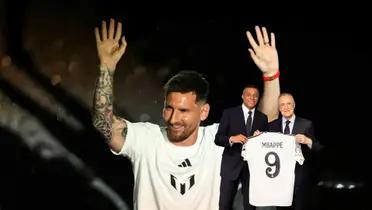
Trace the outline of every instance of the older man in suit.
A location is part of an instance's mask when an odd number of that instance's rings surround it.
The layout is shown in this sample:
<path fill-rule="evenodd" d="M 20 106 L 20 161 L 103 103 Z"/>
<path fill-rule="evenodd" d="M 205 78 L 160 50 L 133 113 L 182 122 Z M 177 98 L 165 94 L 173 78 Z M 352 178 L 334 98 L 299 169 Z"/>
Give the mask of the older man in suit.
<path fill-rule="evenodd" d="M 279 109 L 281 116 L 277 119 L 269 123 L 269 131 L 274 132 L 280 132 L 286 134 L 290 134 L 295 135 L 296 142 L 300 144 L 305 160 L 303 165 L 296 164 L 295 173 L 295 178 L 294 201 L 291 207 L 289 208 L 278 207 L 277 209 L 290 209 L 301 210 L 306 209 L 309 205 L 309 197 L 311 180 L 310 173 L 310 164 L 311 157 L 310 153 L 321 148 L 321 146 L 314 136 L 314 131 L 312 121 L 295 115 L 295 101 L 292 94 L 288 93 L 281 93 L 279 97 Z"/>
<path fill-rule="evenodd" d="M 259 91 L 257 87 L 252 85 L 245 86 L 242 94 L 243 104 L 238 106 L 226 109 L 223 113 L 220 123 L 218 131 L 215 137 L 215 142 L 217 145 L 225 147 L 223 154 L 221 169 L 221 174 L 220 197 L 219 204 L 220 210 L 225 209 L 229 210 L 232 209 L 233 200 L 236 194 L 239 183 L 242 184 L 244 210 L 253 209 L 255 208 L 249 204 L 249 188 L 249 172 L 247 163 L 243 161 L 241 154 L 242 146 L 247 140 L 249 136 L 252 136 L 255 131 L 267 131 L 268 127 L 268 119 L 266 115 L 256 109 L 256 107 L 259 97 Z"/>

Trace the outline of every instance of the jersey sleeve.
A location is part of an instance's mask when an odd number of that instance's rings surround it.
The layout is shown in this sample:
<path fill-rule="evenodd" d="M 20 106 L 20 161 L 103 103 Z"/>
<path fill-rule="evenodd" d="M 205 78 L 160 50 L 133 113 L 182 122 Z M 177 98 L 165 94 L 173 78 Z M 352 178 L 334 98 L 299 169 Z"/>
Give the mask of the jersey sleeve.
<path fill-rule="evenodd" d="M 127 128 L 127 135 L 125 139 L 125 142 L 119 153 L 112 152 L 117 155 L 122 155 L 132 159 L 146 151 L 147 148 L 151 148 L 152 146 L 155 142 L 155 137 L 159 135 L 161 135 L 160 128 L 159 126 L 151 123 L 144 123 L 142 122 L 134 123 L 127 121 L 126 120 Z"/>
<path fill-rule="evenodd" d="M 246 156 L 246 147 L 247 143 L 244 143 L 242 146 L 241 156 L 242 156 L 244 161 L 247 161 Z"/>
<path fill-rule="evenodd" d="M 296 143 L 295 150 L 295 160 L 301 165 L 303 165 L 303 163 L 305 160 L 305 159 L 302 152 L 301 145 L 298 143 Z"/>

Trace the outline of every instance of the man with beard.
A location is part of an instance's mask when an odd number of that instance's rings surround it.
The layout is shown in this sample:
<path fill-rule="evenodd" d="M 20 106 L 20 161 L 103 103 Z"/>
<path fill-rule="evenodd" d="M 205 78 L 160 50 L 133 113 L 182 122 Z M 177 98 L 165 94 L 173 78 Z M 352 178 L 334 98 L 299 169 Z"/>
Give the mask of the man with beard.
<path fill-rule="evenodd" d="M 124 53 L 127 45 L 125 39 L 121 36 L 122 26 L 120 21 L 117 25 L 115 34 L 115 21 L 111 19 L 108 32 L 104 20 L 101 29 L 101 34 L 97 27 L 95 31 L 100 68 L 99 77 L 95 91 L 93 124 L 105 137 L 109 146 L 114 153 L 126 156 L 131 160 L 133 167 L 134 179 L 134 209 L 142 209 L 146 210 L 157 209 L 188 209 L 198 210 L 218 209 L 220 178 L 220 171 L 223 148 L 215 145 L 214 138 L 218 128 L 218 123 L 204 127 L 199 124 L 208 117 L 210 107 L 207 101 L 209 90 L 209 82 L 198 73 L 191 71 L 183 71 L 172 77 L 164 86 L 165 96 L 163 115 L 165 127 L 150 123 L 132 123 L 113 114 L 113 77 L 117 63 Z M 271 34 L 272 45 L 263 42 L 268 39 L 267 30 L 256 27 L 258 45 L 250 33 L 247 33 L 248 39 L 253 49 L 250 49 L 252 59 L 264 74 L 264 91 L 262 101 L 266 106 L 261 107 L 268 112 L 268 116 L 274 116 L 277 108 L 275 103 L 280 91 L 278 78 L 276 73 L 278 69 L 278 58 L 275 46 L 274 34 Z"/>

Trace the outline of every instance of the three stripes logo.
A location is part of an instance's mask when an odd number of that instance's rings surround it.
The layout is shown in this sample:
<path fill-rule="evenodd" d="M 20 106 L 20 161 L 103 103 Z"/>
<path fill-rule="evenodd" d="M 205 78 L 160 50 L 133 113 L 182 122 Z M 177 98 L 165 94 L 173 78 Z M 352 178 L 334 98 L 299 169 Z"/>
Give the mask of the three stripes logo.
<path fill-rule="evenodd" d="M 187 192 L 185 191 L 188 190 L 195 184 L 195 175 L 193 175 L 191 176 L 186 179 L 186 182 L 180 183 L 179 184 L 179 180 L 175 176 L 171 174 L 170 177 L 171 185 L 182 195 L 183 195 Z"/>
<path fill-rule="evenodd" d="M 182 163 L 177 166 L 182 167 L 191 167 L 192 166 L 189 160 L 190 159 L 185 159 Z"/>

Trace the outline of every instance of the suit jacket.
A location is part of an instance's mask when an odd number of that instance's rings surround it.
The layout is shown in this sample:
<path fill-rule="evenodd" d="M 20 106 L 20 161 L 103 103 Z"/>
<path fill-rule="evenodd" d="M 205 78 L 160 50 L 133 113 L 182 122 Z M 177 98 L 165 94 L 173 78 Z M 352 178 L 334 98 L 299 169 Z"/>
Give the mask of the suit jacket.
<path fill-rule="evenodd" d="M 228 178 L 232 180 L 236 180 L 240 174 L 241 170 L 245 163 L 241 155 L 242 145 L 238 143 L 231 146 L 229 140 L 230 137 L 235 135 L 242 134 L 246 136 L 251 136 L 257 130 L 263 131 L 267 131 L 268 127 L 268 119 L 266 115 L 256 109 L 255 109 L 251 132 L 250 134 L 247 134 L 243 110 L 241 105 L 236 107 L 235 107 L 224 110 L 219 126 L 218 131 L 215 137 L 215 142 L 217 145 L 225 147 L 223 154 L 221 169 L 221 173 L 220 174 L 222 178 Z"/>
<path fill-rule="evenodd" d="M 312 139 L 312 146 L 311 150 L 306 144 L 301 144 L 301 148 L 305 159 L 303 165 L 296 164 L 295 173 L 295 181 L 294 204 L 292 204 L 294 210 L 301 210 L 306 209 L 309 204 L 311 192 L 311 188 L 314 183 L 315 179 L 312 173 L 311 166 L 312 160 L 311 153 L 320 150 L 322 146 L 319 143 L 314 136 L 314 131 L 312 121 L 296 116 L 293 127 L 292 134 L 302 134 Z M 281 117 L 269 123 L 269 131 L 273 132 L 277 132 L 284 133 L 282 123 L 282 117 Z M 280 209 L 287 209 L 285 208 L 277 208 Z"/>

